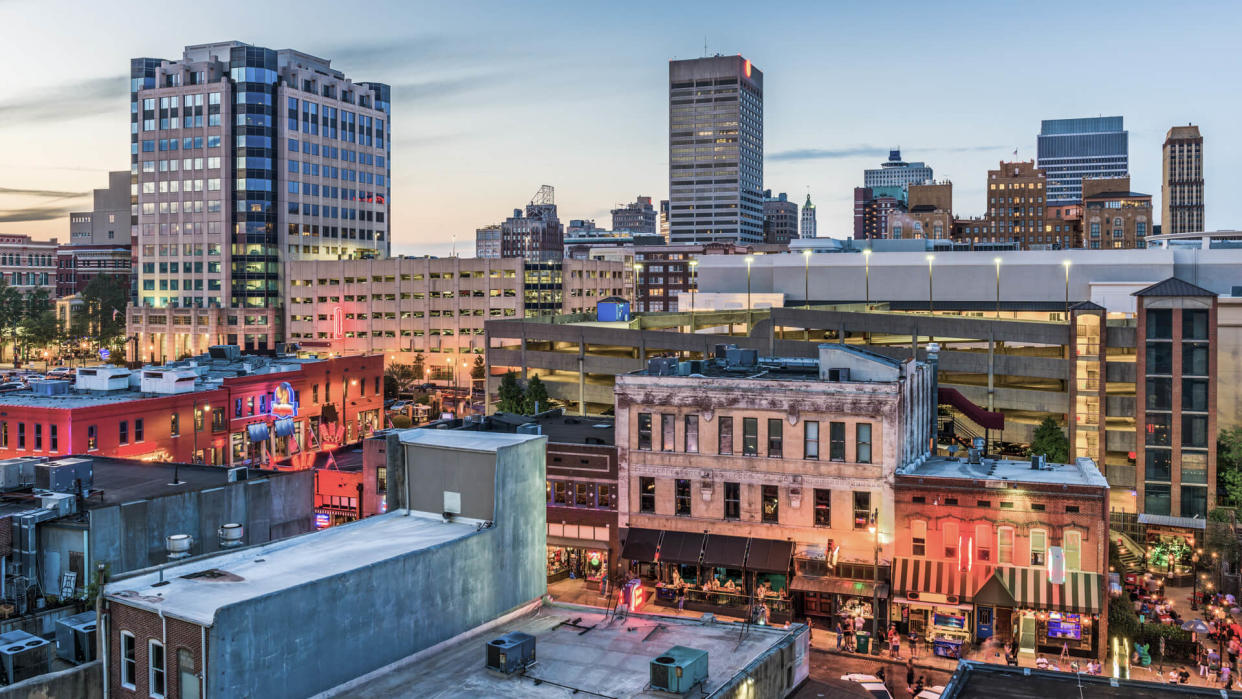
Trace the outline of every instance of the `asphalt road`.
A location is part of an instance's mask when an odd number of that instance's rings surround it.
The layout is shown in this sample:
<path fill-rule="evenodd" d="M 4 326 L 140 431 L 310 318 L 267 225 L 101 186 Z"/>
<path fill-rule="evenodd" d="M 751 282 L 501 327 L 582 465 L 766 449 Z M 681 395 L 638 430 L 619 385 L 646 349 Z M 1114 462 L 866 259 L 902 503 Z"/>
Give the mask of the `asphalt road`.
<path fill-rule="evenodd" d="M 841 656 L 829 653 L 812 651 L 810 658 L 810 682 L 796 695 L 797 699 L 833 699 L 837 697 L 868 696 L 855 684 L 840 680 L 841 676 L 851 673 L 874 674 L 882 666 L 887 674 L 886 683 L 895 698 L 905 699 L 911 696 L 906 683 L 904 666 L 860 656 Z M 951 672 L 916 668 L 916 678 L 923 674 L 925 686 L 944 685 L 950 677 Z M 822 683 L 822 688 L 816 688 L 816 683 Z M 858 693 L 846 693 L 852 689 Z M 835 693 L 820 693 L 829 690 Z"/>

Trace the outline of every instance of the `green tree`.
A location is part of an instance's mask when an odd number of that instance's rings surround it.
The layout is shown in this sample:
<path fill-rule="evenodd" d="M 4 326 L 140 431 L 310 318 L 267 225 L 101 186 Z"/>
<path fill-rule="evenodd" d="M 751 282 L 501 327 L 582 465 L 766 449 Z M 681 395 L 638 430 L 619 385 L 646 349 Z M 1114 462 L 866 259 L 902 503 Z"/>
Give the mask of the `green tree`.
<path fill-rule="evenodd" d="M 27 316 L 21 321 L 21 332 L 25 341 L 38 352 L 40 356 L 52 346 L 59 344 L 59 325 L 54 312 L 50 310 L 43 310 Z"/>
<path fill-rule="evenodd" d="M 525 393 L 524 408 L 525 406 L 524 414 L 533 415 L 540 411 L 549 409 L 549 400 L 546 387 L 538 375 L 533 375 L 528 381 Z"/>
<path fill-rule="evenodd" d="M 416 383 L 421 383 L 426 381 L 427 375 L 425 367 L 425 359 L 422 353 L 416 353 L 411 365 Z"/>
<path fill-rule="evenodd" d="M 93 337 L 100 346 L 116 347 L 125 338 L 126 324 L 126 310 L 129 300 L 129 287 L 126 281 L 115 275 L 102 274 L 93 277 L 81 293 L 81 297 L 84 303 L 82 312 L 87 326 L 87 336 Z"/>
<path fill-rule="evenodd" d="M 16 359 L 18 330 L 23 314 L 24 300 L 20 292 L 6 282 L 4 276 L 0 274 L 0 340 L 7 338 L 13 345 L 13 357 Z M 0 354 L 2 354 L 2 347 L 0 347 Z"/>
<path fill-rule="evenodd" d="M 499 400 L 497 409 L 502 412 L 520 414 L 524 412 L 525 394 L 514 372 L 509 371 L 502 378 L 498 390 L 498 396 Z"/>
<path fill-rule="evenodd" d="M 390 418 L 393 428 L 400 429 L 404 429 L 409 427 L 413 424 L 411 418 L 405 415 L 395 415 Z"/>
<path fill-rule="evenodd" d="M 421 373 L 411 364 L 394 363 L 386 366 L 384 376 L 385 398 L 397 398 L 400 394 L 413 392 L 414 388 L 422 379 Z"/>
<path fill-rule="evenodd" d="M 1056 463 L 1067 463 L 1069 456 L 1069 445 L 1067 437 L 1055 419 L 1050 416 L 1044 419 L 1036 429 L 1029 451 L 1033 455 L 1045 454 L 1048 461 Z"/>
<path fill-rule="evenodd" d="M 473 366 L 471 370 L 471 376 L 473 380 L 483 380 L 486 376 L 486 372 L 485 361 L 482 355 L 476 355 Z"/>
<path fill-rule="evenodd" d="M 1242 506 L 1242 428 L 1233 427 L 1219 431 L 1217 443 L 1217 465 L 1218 493 L 1223 496 L 1228 505 L 1235 507 Z"/>

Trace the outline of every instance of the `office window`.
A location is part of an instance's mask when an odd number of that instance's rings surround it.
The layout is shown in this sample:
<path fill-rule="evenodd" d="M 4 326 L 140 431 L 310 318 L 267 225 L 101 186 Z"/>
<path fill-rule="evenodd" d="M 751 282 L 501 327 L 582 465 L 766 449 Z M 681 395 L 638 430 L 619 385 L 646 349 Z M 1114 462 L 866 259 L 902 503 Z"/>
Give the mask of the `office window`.
<path fill-rule="evenodd" d="M 845 461 L 846 457 L 845 432 L 845 422 L 830 422 L 830 449 L 829 458 L 833 461 Z"/>
<path fill-rule="evenodd" d="M 144 419 L 140 418 L 134 420 L 134 442 L 144 442 Z"/>
<path fill-rule="evenodd" d="M 856 457 L 855 461 L 858 463 L 871 463 L 872 455 L 871 443 L 872 437 L 872 425 L 869 423 L 858 423 L 856 426 Z"/>
<path fill-rule="evenodd" d="M 733 418 L 728 416 L 721 416 L 717 418 L 718 422 L 718 453 L 721 455 L 733 455 Z"/>
<path fill-rule="evenodd" d="M 757 427 L 757 418 L 743 418 L 743 456 L 757 456 L 757 446 L 758 442 Z"/>
<path fill-rule="evenodd" d="M 1181 442 L 1183 447 L 1191 447 L 1206 448 L 1208 444 L 1208 415 L 1182 415 L 1182 429 Z"/>
<path fill-rule="evenodd" d="M 819 421 L 804 421 L 804 458 L 810 460 L 817 460 L 819 457 Z"/>
<path fill-rule="evenodd" d="M 1003 564 L 1013 564 L 1013 556 L 1014 531 L 1011 527 L 1002 527 L 997 530 L 998 538 L 998 563 Z"/>
<path fill-rule="evenodd" d="M 691 483 L 689 479 L 676 479 L 675 484 L 675 514 L 681 516 L 689 516 L 691 513 Z"/>
<path fill-rule="evenodd" d="M 1046 564 L 1047 534 L 1046 530 L 1034 529 L 1030 533 L 1030 538 L 1031 558 L 1030 565 L 1035 566 L 1042 566 Z"/>
<path fill-rule="evenodd" d="M 136 686 L 136 644 L 134 635 L 127 631 L 121 631 L 120 635 L 121 647 L 121 675 L 120 679 L 122 686 L 133 690 Z"/>
<path fill-rule="evenodd" d="M 913 556 L 926 556 L 927 521 L 917 520 L 911 522 L 910 526 L 912 547 L 911 552 Z"/>
<path fill-rule="evenodd" d="M 1146 381 L 1146 410 L 1172 410 L 1172 379 L 1168 377 L 1157 377 L 1147 376 Z"/>
<path fill-rule="evenodd" d="M 671 452 L 675 450 L 675 415 L 669 414 L 661 414 L 662 441 L 662 451 Z"/>
<path fill-rule="evenodd" d="M 1205 413 L 1208 409 L 1208 379 L 1182 379 L 1182 410 Z"/>
<path fill-rule="evenodd" d="M 1183 340 L 1208 340 L 1208 311 L 1200 309 L 1184 309 L 1182 312 L 1182 334 Z"/>
<path fill-rule="evenodd" d="M 684 451 L 687 453 L 699 453 L 699 423 L 697 415 L 685 415 L 684 434 Z"/>
<path fill-rule="evenodd" d="M 762 522 L 775 523 L 779 522 L 779 490 L 778 486 L 770 485 L 762 485 Z"/>
<path fill-rule="evenodd" d="M 1149 446 L 1171 446 L 1171 415 L 1166 413 L 1145 413 L 1146 427 L 1145 444 Z"/>
<path fill-rule="evenodd" d="M 1157 343 L 1146 344 L 1146 365 L 1145 372 L 1149 375 L 1167 375 L 1172 373 L 1172 343 Z"/>
<path fill-rule="evenodd" d="M 651 513 L 655 513 L 655 501 L 656 487 L 654 477 L 639 477 L 640 506 L 640 512 Z"/>
<path fill-rule="evenodd" d="M 148 687 L 150 696 L 156 699 L 163 699 L 166 689 L 165 674 L 166 670 L 165 663 L 164 646 L 157 641 L 151 640 L 149 644 L 148 664 L 149 668 Z"/>
<path fill-rule="evenodd" d="M 638 413 L 638 450 L 651 450 L 652 446 L 652 414 L 648 413 Z"/>
<path fill-rule="evenodd" d="M 824 489 L 814 489 L 814 524 L 818 526 L 831 527 L 831 491 Z"/>
<path fill-rule="evenodd" d="M 170 436 L 179 436 L 179 413 L 173 412 L 170 416 Z"/>
<path fill-rule="evenodd" d="M 1209 369 L 1209 345 L 1205 343 L 1187 342 L 1182 344 L 1182 374 L 1190 376 L 1207 376 Z M 1162 346 L 1168 350 L 1172 345 L 1155 345 Z M 1147 373 L 1159 373 L 1152 371 L 1149 366 Z M 1148 356 L 1150 361 L 1151 354 L 1149 349 Z M 1147 345 L 1150 349 L 1154 345 Z M 1171 373 L 1171 369 L 1164 372 Z M 1171 357 L 1171 350 L 1168 351 Z"/>
<path fill-rule="evenodd" d="M 1081 562 L 1082 532 L 1072 531 L 1065 531 L 1063 545 L 1065 556 L 1065 564 L 1066 570 L 1074 571 L 1081 570 Z"/>
<path fill-rule="evenodd" d="M 773 419 L 771 418 L 767 420 L 768 436 L 768 458 L 783 458 L 783 429 L 782 420 L 778 418 Z"/>
<path fill-rule="evenodd" d="M 1168 309 L 1146 309 L 1146 335 L 1147 339 L 1172 339 L 1172 311 Z"/>
<path fill-rule="evenodd" d="M 976 556 L 980 562 L 987 562 L 992 560 L 992 542 L 991 525 L 987 524 L 978 524 L 975 528 L 975 544 Z"/>
<path fill-rule="evenodd" d="M 1188 485 L 1183 483 L 1180 487 L 1181 495 L 1181 517 L 1197 517 L 1202 520 L 1207 514 L 1207 488 L 1203 486 Z"/>
<path fill-rule="evenodd" d="M 724 482 L 724 518 L 732 520 L 740 519 L 740 484 L 735 482 Z"/>
<path fill-rule="evenodd" d="M 951 559 L 956 558 L 958 554 L 959 538 L 959 528 L 957 523 L 952 521 L 947 521 L 942 523 L 941 528 L 944 557 Z"/>
<path fill-rule="evenodd" d="M 871 493 L 868 491 L 855 491 L 853 494 L 854 510 L 854 530 L 866 530 L 871 524 L 872 509 L 871 506 Z"/>
<path fill-rule="evenodd" d="M 1171 515 L 1171 488 L 1170 484 L 1144 483 L 1144 500 L 1145 512 L 1150 514 Z"/>

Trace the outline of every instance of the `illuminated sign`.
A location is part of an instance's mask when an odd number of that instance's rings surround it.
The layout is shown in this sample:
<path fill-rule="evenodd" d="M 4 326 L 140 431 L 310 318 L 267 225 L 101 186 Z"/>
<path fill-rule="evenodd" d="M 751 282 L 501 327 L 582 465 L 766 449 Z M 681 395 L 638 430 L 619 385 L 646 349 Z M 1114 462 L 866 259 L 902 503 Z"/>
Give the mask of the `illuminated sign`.
<path fill-rule="evenodd" d="M 752 69 L 751 62 L 747 59 L 744 63 L 744 72 L 746 77 L 750 78 L 752 73 Z"/>
<path fill-rule="evenodd" d="M 1047 565 L 1048 569 L 1048 578 L 1050 583 L 1056 585 L 1064 584 L 1066 577 L 1066 573 L 1064 552 L 1062 547 L 1054 546 L 1049 548 Z"/>
<path fill-rule="evenodd" d="M 110 350 L 107 348 L 101 348 L 99 351 L 99 355 L 102 360 L 108 360 L 110 356 Z"/>
<path fill-rule="evenodd" d="M 270 414 L 275 417 L 296 417 L 298 410 L 298 405 L 291 384 L 287 382 L 282 382 L 276 386 L 272 396 Z"/>
<path fill-rule="evenodd" d="M 330 526 L 330 516 L 326 513 L 315 513 L 314 517 L 315 529 L 323 529 Z"/>
<path fill-rule="evenodd" d="M 341 307 L 338 306 L 333 309 L 332 316 L 332 329 L 333 337 L 338 340 L 343 339 L 343 311 Z"/>

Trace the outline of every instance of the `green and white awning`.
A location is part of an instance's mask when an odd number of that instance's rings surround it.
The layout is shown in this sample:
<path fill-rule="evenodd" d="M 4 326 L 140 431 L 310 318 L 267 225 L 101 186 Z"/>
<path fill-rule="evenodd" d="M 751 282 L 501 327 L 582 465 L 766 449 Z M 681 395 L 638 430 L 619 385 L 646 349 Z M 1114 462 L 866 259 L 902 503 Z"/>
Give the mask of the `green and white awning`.
<path fill-rule="evenodd" d="M 1073 571 L 1065 572 L 1065 583 L 1055 584 L 1049 582 L 1047 568 L 999 566 L 994 570 L 993 577 L 1002 585 L 1012 598 L 1016 607 L 1028 608 L 1044 611 L 1055 611 L 1068 613 L 1091 614 L 1101 613 L 1103 601 L 1102 576 L 1096 573 Z"/>

